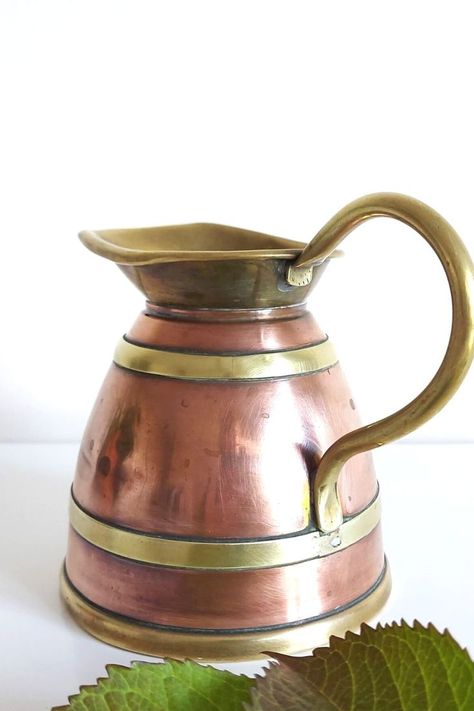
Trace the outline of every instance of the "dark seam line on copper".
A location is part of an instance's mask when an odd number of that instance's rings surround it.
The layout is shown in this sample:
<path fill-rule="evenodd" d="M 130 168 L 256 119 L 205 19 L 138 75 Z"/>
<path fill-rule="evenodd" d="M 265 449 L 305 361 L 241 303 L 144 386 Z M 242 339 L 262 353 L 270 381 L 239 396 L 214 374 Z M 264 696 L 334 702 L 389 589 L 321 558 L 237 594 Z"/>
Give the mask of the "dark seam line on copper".
<path fill-rule="evenodd" d="M 150 378 L 161 378 L 169 380 L 177 380 L 183 382 L 201 383 L 205 384 L 210 383 L 222 383 L 239 385 L 245 383 L 268 382 L 281 381 L 293 378 L 302 378 L 307 376 L 325 372 L 330 370 L 340 363 L 338 360 L 328 366 L 322 368 L 301 373 L 292 373 L 287 375 L 266 377 L 244 378 L 203 378 L 179 377 L 145 372 L 121 365 L 113 360 L 113 364 L 126 372 Z"/>
<path fill-rule="evenodd" d="M 227 538 L 213 538 L 201 536 L 189 536 L 185 537 L 168 533 L 146 531 L 118 524 L 114 521 L 90 512 L 81 505 L 76 498 L 71 487 L 71 497 L 78 508 L 87 515 L 101 523 L 102 523 L 122 531 L 152 538 L 158 538 L 172 541 L 196 543 L 214 543 L 218 544 L 233 543 L 251 543 L 263 541 L 269 542 L 301 537 L 305 535 L 318 532 L 314 524 L 298 531 L 282 534 L 278 536 L 238 538 L 237 537 Z"/>
<path fill-rule="evenodd" d="M 186 316 L 188 311 L 191 315 L 195 314 L 204 315 L 209 312 L 214 312 L 226 314 L 233 313 L 242 314 L 251 313 L 262 314 L 263 312 L 270 311 L 288 310 L 297 309 L 307 305 L 305 301 L 294 304 L 287 304 L 271 306 L 256 307 L 214 307 L 168 306 L 159 304 L 155 304 L 151 301 L 147 301 L 147 305 L 143 312 L 148 315 L 147 308 L 166 311 L 170 312 L 173 311 Z M 154 316 L 153 312 L 151 315 Z"/>
<path fill-rule="evenodd" d="M 311 533 L 316 533 L 318 529 L 314 526 L 309 526 L 304 529 L 286 534 L 282 534 L 278 536 L 241 538 L 218 538 L 194 536 L 182 536 L 164 533 L 145 531 L 118 524 L 111 520 L 92 513 L 79 503 L 74 493 L 72 484 L 70 492 L 71 497 L 75 504 L 83 513 L 99 522 L 125 532 L 153 538 L 163 539 L 172 541 L 198 543 L 214 543 L 218 544 L 233 543 L 240 543 L 267 542 L 278 541 L 293 538 L 298 538 Z M 378 497 L 380 492 L 380 488 L 377 481 L 377 489 L 375 495 L 365 507 L 356 513 L 350 516 L 344 517 L 344 523 L 364 513 L 375 501 Z"/>
<path fill-rule="evenodd" d="M 160 304 L 154 304 L 150 302 L 152 308 L 172 310 L 181 312 L 202 313 L 210 312 L 237 313 L 241 313 L 243 314 L 249 312 L 259 313 L 271 310 L 288 310 L 297 308 L 306 305 L 306 302 L 301 302 L 294 304 L 287 304 L 271 306 L 255 307 L 193 307 L 189 306 L 185 307 L 181 306 L 164 306 Z"/>
<path fill-rule="evenodd" d="M 261 316 L 257 316 L 253 318 L 243 316 L 240 318 L 204 318 L 188 317 L 185 315 L 170 315 L 143 310 L 141 314 L 148 318 L 157 319 L 165 319 L 169 321 L 175 321 L 193 323 L 213 324 L 246 323 L 260 323 L 271 322 L 272 324 L 285 322 L 295 320 L 305 315 L 305 312 L 296 314 L 291 316 L 268 316 L 268 319 Z M 270 309 L 262 309 L 262 312 L 275 309 L 280 307 L 273 307 Z M 233 309 L 229 309 L 228 312 L 234 311 Z M 253 309 L 248 310 L 255 313 Z M 208 311 L 214 311 L 210 309 Z"/>
<path fill-rule="evenodd" d="M 136 626 L 141 626 L 158 631 L 165 631 L 188 634 L 220 635 L 234 635 L 261 632 L 269 632 L 293 628 L 332 617 L 353 607 L 367 598 L 382 582 L 387 571 L 387 561 L 384 555 L 384 565 L 381 573 L 373 585 L 364 593 L 348 603 L 316 616 L 295 621 L 269 626 L 245 628 L 219 629 L 178 627 L 147 622 L 111 611 L 93 602 L 77 589 L 70 579 L 67 572 L 66 563 L 64 563 L 64 575 L 72 590 L 87 604 L 98 611 L 116 619 Z"/>
<path fill-rule="evenodd" d="M 304 345 L 296 347 L 291 347 L 274 350 L 250 351 L 217 351 L 213 352 L 182 348 L 178 349 L 174 347 L 154 345 L 152 345 L 139 341 L 130 339 L 127 334 L 123 334 L 123 340 L 127 343 L 154 351 L 163 351 L 178 354 L 184 354 L 217 357 L 235 357 L 253 355 L 286 353 L 308 349 L 322 344 L 328 342 L 329 338 L 327 334 L 323 340 L 308 343 Z"/>

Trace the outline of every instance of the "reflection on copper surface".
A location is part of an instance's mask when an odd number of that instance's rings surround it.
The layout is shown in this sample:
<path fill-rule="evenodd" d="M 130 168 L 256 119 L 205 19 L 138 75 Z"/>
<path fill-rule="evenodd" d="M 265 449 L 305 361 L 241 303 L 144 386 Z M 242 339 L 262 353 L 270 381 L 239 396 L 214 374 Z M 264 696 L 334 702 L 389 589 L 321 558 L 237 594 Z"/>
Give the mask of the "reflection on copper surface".
<path fill-rule="evenodd" d="M 299 531 L 314 523 L 310 510 L 310 482 L 322 453 L 340 436 L 361 424 L 339 364 L 321 373 L 251 382 L 194 382 L 136 373 L 114 366 L 109 371 L 83 437 L 73 491 L 80 505 L 98 517 L 139 530 L 174 535 L 219 538 L 248 538 L 281 535 Z M 141 316 L 129 334 L 156 345 L 177 347 L 182 342 L 189 348 L 250 352 L 252 329 L 256 329 L 256 349 L 272 346 L 281 348 L 290 346 L 289 334 L 295 347 L 301 347 L 304 333 L 312 341 L 321 339 L 323 333 L 306 310 L 296 318 L 234 323 L 187 321 Z M 349 461 L 339 482 L 344 513 L 350 515 L 364 508 L 376 493 L 376 483 L 370 454 L 362 454 Z"/>
<path fill-rule="evenodd" d="M 199 322 L 155 317 L 144 314 L 140 314 L 135 323 L 127 333 L 127 339 L 134 343 L 150 345 L 162 348 L 209 353 L 252 353 L 300 348 L 325 340 L 326 334 L 318 327 L 309 311 L 297 317 L 240 322 L 224 321 L 219 320 Z"/>
<path fill-rule="evenodd" d="M 286 534 L 303 529 L 308 525 L 309 478 L 314 472 L 322 452 L 340 435 L 358 425 L 358 419 L 349 402 L 350 398 L 339 366 L 322 373 L 272 381 L 219 383 L 183 381 L 137 374 L 112 366 L 85 433 L 73 491 L 79 503 L 94 515 L 139 530 L 188 536 L 219 537 L 256 537 Z M 360 511 L 375 496 L 376 488 L 370 455 L 361 455 L 349 462 L 341 479 L 341 492 L 345 513 Z M 134 444 L 124 459 L 123 441 Z"/>

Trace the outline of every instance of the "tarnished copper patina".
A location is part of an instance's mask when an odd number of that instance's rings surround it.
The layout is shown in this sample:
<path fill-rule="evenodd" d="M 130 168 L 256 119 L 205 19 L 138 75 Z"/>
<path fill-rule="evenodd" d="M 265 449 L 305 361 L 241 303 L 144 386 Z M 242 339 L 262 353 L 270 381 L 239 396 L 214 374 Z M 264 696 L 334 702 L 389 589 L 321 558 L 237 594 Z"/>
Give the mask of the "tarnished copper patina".
<path fill-rule="evenodd" d="M 473 357 L 472 262 L 454 229 L 426 205 L 401 195 L 379 194 L 360 199 L 340 212 L 309 245 L 229 227 L 204 224 L 80 234 L 89 249 L 116 262 L 147 298 L 145 309 L 120 342 L 83 436 L 71 497 L 71 531 L 62 582 L 63 596 L 74 617 L 92 634 L 113 644 L 149 654 L 212 659 L 253 658 L 266 649 L 288 652 L 309 648 L 374 616 L 389 595 L 390 579 L 382 548 L 379 491 L 369 450 L 410 431 L 442 407 L 461 382 Z M 305 303 L 341 239 L 361 221 L 375 215 L 387 215 L 408 223 L 426 239 L 438 254 L 450 283 L 453 305 L 452 333 L 445 358 L 436 376 L 419 397 L 396 414 L 364 428 L 331 342 Z"/>

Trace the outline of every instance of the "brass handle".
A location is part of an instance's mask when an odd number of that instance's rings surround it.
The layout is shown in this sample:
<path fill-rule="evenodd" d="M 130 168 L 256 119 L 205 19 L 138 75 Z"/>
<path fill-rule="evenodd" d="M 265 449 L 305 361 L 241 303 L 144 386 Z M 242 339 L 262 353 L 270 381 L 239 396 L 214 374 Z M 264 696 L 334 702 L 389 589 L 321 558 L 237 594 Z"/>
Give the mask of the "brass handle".
<path fill-rule="evenodd" d="M 462 241 L 446 220 L 424 203 L 407 196 L 395 193 L 378 193 L 363 197 L 347 205 L 326 224 L 288 269 L 287 278 L 290 284 L 302 283 L 311 278 L 312 266 L 325 260 L 342 240 L 361 222 L 376 216 L 392 217 L 409 225 L 427 241 L 440 259 L 449 283 L 452 302 L 452 326 L 446 354 L 436 374 L 421 394 L 403 408 L 385 418 L 346 434 L 329 447 L 319 463 L 314 488 L 315 513 L 318 527 L 325 532 L 334 531 L 343 523 L 343 514 L 337 491 L 337 481 L 342 468 L 348 459 L 355 455 L 383 445 L 407 434 L 434 416 L 452 397 L 467 373 L 474 356 L 474 265 Z"/>

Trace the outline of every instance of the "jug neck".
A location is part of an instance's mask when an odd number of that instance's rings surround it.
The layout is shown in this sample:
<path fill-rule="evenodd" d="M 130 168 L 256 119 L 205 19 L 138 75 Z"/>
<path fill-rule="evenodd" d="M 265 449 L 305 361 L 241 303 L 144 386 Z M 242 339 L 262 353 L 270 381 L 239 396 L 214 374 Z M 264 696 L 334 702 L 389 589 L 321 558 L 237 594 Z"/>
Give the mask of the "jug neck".
<path fill-rule="evenodd" d="M 264 309 L 185 309 L 159 306 L 148 303 L 145 311 L 141 313 L 125 337 L 129 343 L 156 349 L 185 353 L 229 355 L 259 353 L 266 353 L 304 348 L 323 341 L 327 338 L 325 332 L 318 326 L 312 313 L 302 304 L 293 306 Z"/>
<path fill-rule="evenodd" d="M 148 316 L 176 320 L 206 322 L 229 322 L 270 321 L 285 319 L 293 319 L 304 315 L 307 311 L 307 303 L 300 303 L 291 305 L 252 309 L 248 308 L 224 308 L 220 309 L 200 308 L 177 308 L 164 306 L 147 301 L 144 313 Z"/>

